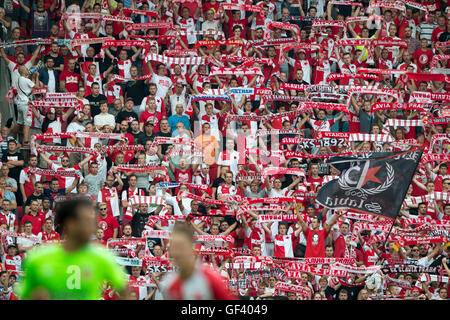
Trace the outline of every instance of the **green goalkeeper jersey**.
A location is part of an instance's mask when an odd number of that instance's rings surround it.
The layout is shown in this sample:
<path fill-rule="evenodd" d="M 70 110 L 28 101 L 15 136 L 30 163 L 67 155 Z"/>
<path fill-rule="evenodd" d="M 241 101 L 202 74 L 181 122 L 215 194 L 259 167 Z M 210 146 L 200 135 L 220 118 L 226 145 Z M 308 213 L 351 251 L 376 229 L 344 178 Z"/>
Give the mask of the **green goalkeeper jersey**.
<path fill-rule="evenodd" d="M 19 297 L 23 299 L 31 299 L 33 290 L 38 289 L 42 289 L 46 291 L 52 300 L 93 300 L 100 299 L 102 294 L 102 286 L 106 281 L 110 282 L 113 288 L 120 291 L 126 287 L 126 278 L 123 268 L 116 263 L 113 254 L 96 244 L 90 243 L 75 252 L 68 252 L 59 244 L 44 245 L 31 251 L 25 259 L 23 265 L 23 269 L 25 273 L 24 277 L 19 285 L 18 292 Z"/>

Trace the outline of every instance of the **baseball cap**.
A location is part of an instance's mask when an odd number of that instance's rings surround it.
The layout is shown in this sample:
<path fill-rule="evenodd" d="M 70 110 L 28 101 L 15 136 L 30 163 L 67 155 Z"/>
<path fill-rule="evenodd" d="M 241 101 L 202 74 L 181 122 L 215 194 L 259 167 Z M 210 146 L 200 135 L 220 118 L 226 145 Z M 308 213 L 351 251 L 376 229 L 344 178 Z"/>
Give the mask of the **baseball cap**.
<path fill-rule="evenodd" d="M 152 125 L 153 126 L 154 125 L 152 121 L 148 121 L 144 124 L 147 125 Z"/>
<path fill-rule="evenodd" d="M 18 248 L 17 247 L 16 244 L 12 243 L 13 244 L 9 244 L 7 248 L 14 247 Z"/>
<path fill-rule="evenodd" d="M 55 113 L 55 111 L 56 113 L 55 108 L 54 109 L 53 107 L 49 109 L 48 113 Z"/>

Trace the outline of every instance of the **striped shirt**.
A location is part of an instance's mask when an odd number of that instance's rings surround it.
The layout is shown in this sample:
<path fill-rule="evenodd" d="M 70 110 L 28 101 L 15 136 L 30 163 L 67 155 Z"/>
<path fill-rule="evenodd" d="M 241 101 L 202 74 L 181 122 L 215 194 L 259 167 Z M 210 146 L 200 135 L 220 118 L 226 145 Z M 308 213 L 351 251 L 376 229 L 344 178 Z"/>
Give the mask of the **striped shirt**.
<path fill-rule="evenodd" d="M 427 22 L 424 22 L 418 25 L 417 31 L 420 32 L 420 38 L 422 39 L 426 39 L 428 40 L 428 44 L 430 44 L 431 38 L 433 31 L 438 25 L 437 23 L 431 24 Z"/>

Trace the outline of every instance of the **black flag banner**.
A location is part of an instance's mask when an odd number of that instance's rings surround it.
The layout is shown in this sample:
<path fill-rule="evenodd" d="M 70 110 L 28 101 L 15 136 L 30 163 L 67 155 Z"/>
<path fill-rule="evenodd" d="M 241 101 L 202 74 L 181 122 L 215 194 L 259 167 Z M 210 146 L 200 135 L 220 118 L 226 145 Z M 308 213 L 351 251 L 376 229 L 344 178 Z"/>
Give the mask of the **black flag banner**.
<path fill-rule="evenodd" d="M 317 196 L 316 201 L 325 207 L 332 209 L 351 209 L 359 212 L 373 214 L 394 219 L 396 218 L 405 196 L 417 166 L 422 156 L 422 150 L 418 149 L 414 149 L 404 152 L 391 152 L 369 153 L 363 155 L 347 156 L 338 156 L 330 158 L 326 161 L 340 171 L 340 178 L 332 180 L 324 185 L 320 190 Z"/>

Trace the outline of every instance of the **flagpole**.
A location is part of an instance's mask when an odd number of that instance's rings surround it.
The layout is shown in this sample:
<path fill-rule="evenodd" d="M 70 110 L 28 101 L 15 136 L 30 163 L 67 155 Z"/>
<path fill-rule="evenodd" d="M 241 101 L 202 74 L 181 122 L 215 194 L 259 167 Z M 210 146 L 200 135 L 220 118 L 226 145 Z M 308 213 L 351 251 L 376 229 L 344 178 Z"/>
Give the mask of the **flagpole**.
<path fill-rule="evenodd" d="M 393 223 L 392 223 L 388 233 L 385 240 L 384 240 L 382 248 L 383 252 L 385 252 L 385 246 L 387 241 L 388 241 L 390 234 L 392 231 L 393 227 L 396 222 L 396 220 L 398 216 L 398 214 L 397 214 L 395 219 L 393 221 Z M 375 265 L 378 265 L 378 263 L 381 257 L 381 254 L 380 254 L 376 261 Z M 401 210 L 400 208 L 399 212 Z"/>

